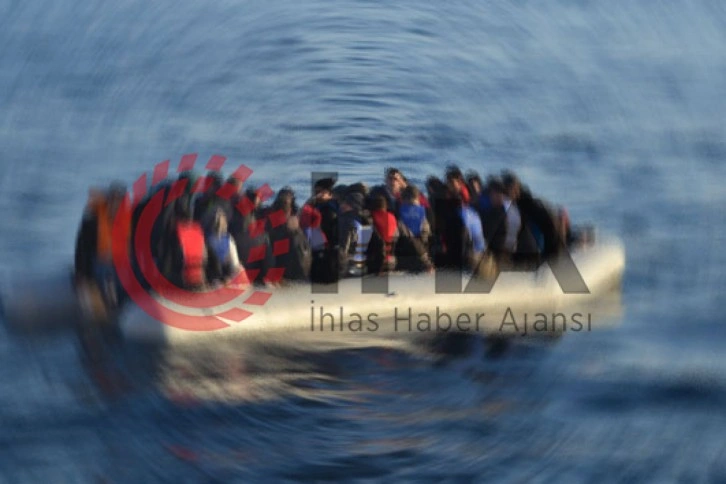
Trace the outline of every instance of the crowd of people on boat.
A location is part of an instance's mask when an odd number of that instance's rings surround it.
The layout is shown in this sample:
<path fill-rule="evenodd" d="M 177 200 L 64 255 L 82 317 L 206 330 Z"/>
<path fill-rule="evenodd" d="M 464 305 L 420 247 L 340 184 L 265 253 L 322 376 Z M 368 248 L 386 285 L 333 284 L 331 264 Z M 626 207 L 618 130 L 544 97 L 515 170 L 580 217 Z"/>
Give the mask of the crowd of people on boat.
<path fill-rule="evenodd" d="M 566 210 L 534 196 L 515 174 L 508 171 L 483 179 L 475 172 L 464 173 L 456 166 L 447 166 L 443 179 L 431 175 L 425 182 L 425 194 L 397 168 L 386 169 L 384 183 L 369 188 L 365 183 L 339 184 L 332 177 L 315 181 L 312 196 L 300 206 L 290 187 L 280 188 L 271 204 L 265 204 L 262 190 L 245 186 L 241 180 L 214 171 L 200 177 L 189 171 L 155 185 L 144 199 L 132 208 L 123 185 L 116 183 L 104 190 L 92 189 L 77 238 L 75 269 L 78 280 L 93 281 L 104 289 L 108 304 L 117 304 L 118 282 L 114 269 L 115 252 L 130 254 L 137 274 L 143 264 L 153 264 L 160 274 L 175 285 L 193 291 L 231 283 L 243 271 L 256 284 L 286 284 L 288 280 L 330 284 L 344 277 L 374 276 L 396 271 L 419 273 L 444 268 L 469 270 L 475 277 L 491 277 L 497 265 L 499 269 L 532 268 L 566 248 L 574 239 Z M 134 237 L 145 216 L 145 210 L 157 196 L 159 214 L 150 224 L 148 257 L 136 253 Z"/>

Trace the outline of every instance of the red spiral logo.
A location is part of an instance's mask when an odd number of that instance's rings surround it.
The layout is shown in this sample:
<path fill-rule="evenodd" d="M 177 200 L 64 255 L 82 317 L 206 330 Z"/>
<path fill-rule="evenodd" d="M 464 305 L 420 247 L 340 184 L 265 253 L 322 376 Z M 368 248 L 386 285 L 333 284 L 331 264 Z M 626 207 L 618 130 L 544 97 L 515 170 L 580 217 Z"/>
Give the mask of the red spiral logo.
<path fill-rule="evenodd" d="M 173 284 L 161 274 L 151 256 L 151 234 L 155 223 L 165 207 L 172 203 L 187 191 L 188 179 L 174 181 L 171 187 L 160 190 L 145 204 L 135 228 L 132 242 L 137 264 L 142 276 L 151 286 L 150 290 L 145 289 L 133 272 L 130 250 L 114 251 L 114 265 L 120 281 L 131 300 L 152 317 L 164 324 L 180 329 L 191 331 L 212 331 L 222 329 L 244 320 L 254 314 L 254 308 L 266 304 L 273 293 L 255 289 L 250 282 L 255 280 L 258 272 L 242 270 L 231 284 L 204 292 L 188 291 Z M 253 224 L 248 228 L 251 238 L 263 234 L 268 221 L 273 228 L 285 223 L 286 217 L 279 209 Z M 127 195 L 123 205 L 132 210 L 146 197 L 148 189 L 146 173 L 139 177 L 133 185 L 133 196 Z M 156 165 L 153 170 L 152 185 L 157 185 L 168 177 L 170 161 L 166 160 Z M 263 244 L 251 249 L 245 263 L 252 263 L 266 258 L 267 245 Z M 187 154 L 182 157 L 177 169 L 178 173 L 193 170 L 198 154 Z M 209 171 L 221 171 L 227 159 L 223 156 L 212 155 L 204 168 Z M 201 193 L 207 191 L 212 180 L 204 175 L 197 180 L 191 188 L 190 193 Z M 265 281 L 274 283 L 280 281 L 284 274 L 284 267 L 273 267 L 266 272 Z M 227 201 L 236 193 L 235 185 L 226 182 L 215 194 Z M 231 176 L 244 183 L 254 172 L 242 163 Z M 125 239 L 125 228 L 116 218 L 113 228 L 113 239 L 116 244 Z M 253 212 L 253 204 L 246 196 L 234 208 L 245 216 Z M 275 256 L 289 252 L 289 240 L 285 239 L 275 243 L 272 249 Z M 274 193 L 266 183 L 258 191 L 261 201 L 269 199 Z"/>

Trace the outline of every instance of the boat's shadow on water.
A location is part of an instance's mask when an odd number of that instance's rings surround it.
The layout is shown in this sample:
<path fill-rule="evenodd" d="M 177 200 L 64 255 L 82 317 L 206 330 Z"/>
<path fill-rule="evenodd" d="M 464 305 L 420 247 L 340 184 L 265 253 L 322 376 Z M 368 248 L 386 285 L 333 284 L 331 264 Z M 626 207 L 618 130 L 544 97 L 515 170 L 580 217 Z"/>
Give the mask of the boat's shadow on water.
<path fill-rule="evenodd" d="M 161 466 L 186 477 L 215 469 L 215 473 L 233 469 L 253 480 L 261 475 L 300 481 L 345 480 L 352 475 L 375 478 L 394 477 L 402 468 L 413 478 L 441 471 L 437 462 L 428 458 L 443 449 L 466 442 L 472 455 L 455 455 L 455 459 L 500 463 L 522 451 L 510 441 L 513 435 L 523 439 L 550 397 L 549 389 L 558 376 L 546 362 L 561 339 L 554 337 L 509 338 L 448 333 L 416 341 L 405 347 L 374 346 L 323 350 L 301 349 L 271 341 L 246 342 L 230 341 L 184 350 L 107 342 L 106 358 L 94 362 L 84 355 L 85 365 L 106 405 L 106 432 L 122 435 L 131 454 L 150 452 L 155 456 L 149 466 Z M 474 479 L 479 471 L 461 468 L 462 476 Z"/>
<path fill-rule="evenodd" d="M 533 364 L 539 359 L 545 358 L 552 347 L 560 342 L 562 333 L 527 336 L 489 335 L 441 332 L 408 341 L 405 345 L 323 349 L 303 349 L 271 340 L 237 341 L 221 341 L 192 348 L 178 349 L 122 341 L 113 334 L 95 334 L 90 338 L 79 338 L 79 355 L 86 371 L 103 398 L 117 400 L 148 393 L 159 394 L 172 401 L 185 405 L 193 401 L 197 403 L 208 401 L 234 403 L 288 398 L 296 396 L 317 399 L 365 373 L 399 371 L 411 369 L 474 374 L 505 366 L 510 362 Z"/>

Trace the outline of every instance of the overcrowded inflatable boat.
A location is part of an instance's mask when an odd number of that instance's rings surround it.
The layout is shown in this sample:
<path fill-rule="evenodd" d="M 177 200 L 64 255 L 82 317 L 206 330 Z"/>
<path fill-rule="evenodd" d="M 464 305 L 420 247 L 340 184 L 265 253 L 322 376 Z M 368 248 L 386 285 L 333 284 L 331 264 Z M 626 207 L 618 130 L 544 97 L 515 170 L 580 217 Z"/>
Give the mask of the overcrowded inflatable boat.
<path fill-rule="evenodd" d="M 518 335 L 544 333 L 587 332 L 603 327 L 619 309 L 619 288 L 625 265 L 624 249 L 618 240 L 604 240 L 595 244 L 572 250 L 571 256 L 589 292 L 578 294 L 565 294 L 549 263 L 532 272 L 502 272 L 489 292 L 457 293 L 436 291 L 437 283 L 452 286 L 459 282 L 462 291 L 466 291 L 468 280 L 454 273 L 427 274 L 389 274 L 386 293 L 366 293 L 367 278 L 349 278 L 339 281 L 334 292 L 314 292 L 311 284 L 296 284 L 272 289 L 251 287 L 232 300 L 215 308 L 193 308 L 169 302 L 158 296 L 152 297 L 153 305 L 143 307 L 130 300 L 114 318 L 124 339 L 157 344 L 187 345 L 219 338 L 243 338 L 256 334 L 267 334 L 286 339 L 302 333 L 312 333 L 319 339 L 339 340 L 366 337 L 414 336 L 432 332 L 453 331 Z M 67 273 L 5 287 L 3 292 L 4 322 L 14 332 L 43 332 L 90 323 L 84 315 L 84 296 L 73 287 L 72 279 Z M 199 319 L 197 327 L 183 328 L 175 318 Z M 264 294 L 265 304 L 249 300 L 252 294 Z M 219 329 L 209 330 L 207 317 L 219 322 Z"/>
<path fill-rule="evenodd" d="M 457 167 L 448 167 L 445 183 L 432 176 L 427 182 L 428 200 L 395 169 L 388 169 L 386 184 L 369 190 L 364 184 L 338 185 L 331 178 L 317 181 L 313 197 L 298 209 L 292 189 L 282 188 L 272 206 L 263 206 L 260 190 L 242 190 L 242 180 L 213 173 L 197 180 L 187 172 L 157 185 L 136 204 L 118 183 L 103 191 L 91 191 L 78 236 L 73 273 L 46 274 L 36 279 L 20 278 L 2 289 L 3 320 L 12 331 L 39 332 L 66 327 L 110 329 L 128 340 L 159 344 L 188 344 L 216 338 L 250 337 L 255 334 L 292 335 L 308 334 L 330 339 L 416 335 L 445 332 L 498 333 L 502 335 L 591 331 L 611 316 L 616 304 L 604 311 L 602 301 L 616 301 L 626 260 L 622 244 L 616 239 L 595 239 L 591 230 L 572 229 L 566 210 L 538 199 L 509 172 L 484 184 L 478 177 L 465 178 Z"/>

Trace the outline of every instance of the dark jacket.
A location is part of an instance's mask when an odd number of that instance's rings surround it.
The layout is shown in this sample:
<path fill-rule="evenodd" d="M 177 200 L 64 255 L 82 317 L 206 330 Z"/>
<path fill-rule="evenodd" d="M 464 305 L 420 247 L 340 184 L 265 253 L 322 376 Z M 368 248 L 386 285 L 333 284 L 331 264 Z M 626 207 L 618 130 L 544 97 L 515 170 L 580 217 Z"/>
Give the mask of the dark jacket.
<path fill-rule="evenodd" d="M 234 240 L 237 248 L 240 263 L 246 270 L 252 281 L 262 283 L 270 268 L 275 267 L 275 259 L 269 235 L 265 230 L 267 223 L 263 220 L 259 222 L 253 214 L 243 215 L 236 210 L 228 227 L 228 231 Z"/>
<path fill-rule="evenodd" d="M 274 228 L 268 223 L 268 231 L 271 244 L 273 248 L 278 244 L 284 244 L 287 240 L 288 250 L 286 253 L 281 253 L 275 256 L 275 266 L 284 268 L 283 279 L 291 281 L 308 281 L 310 274 L 310 268 L 312 261 L 312 255 L 308 240 L 305 234 L 299 226 L 299 222 L 296 215 L 291 215 L 284 223 Z"/>
<path fill-rule="evenodd" d="M 340 264 L 339 243 L 340 239 L 338 215 L 339 215 L 339 207 L 337 201 L 332 200 L 321 202 L 316 202 L 313 207 L 321 214 L 321 222 L 320 227 L 326 238 L 327 242 L 325 248 L 313 251 L 310 276 L 312 282 L 327 284 L 339 281 L 341 269 Z"/>
<path fill-rule="evenodd" d="M 564 246 L 564 241 L 559 240 L 558 222 L 555 211 L 549 204 L 541 199 L 533 197 L 530 191 L 523 188 L 518 203 L 523 221 L 523 226 L 531 230 L 531 226 L 536 226 L 543 238 L 544 246 L 542 252 L 542 256 L 546 258 L 558 253 Z M 522 248 L 522 252 L 532 248 L 528 240 Z M 537 249 L 535 241 L 535 251 Z"/>
<path fill-rule="evenodd" d="M 88 279 L 94 277 L 94 265 L 96 250 L 98 225 L 97 220 L 93 213 L 85 211 L 76 239 L 75 258 L 75 273 L 77 277 Z"/>

